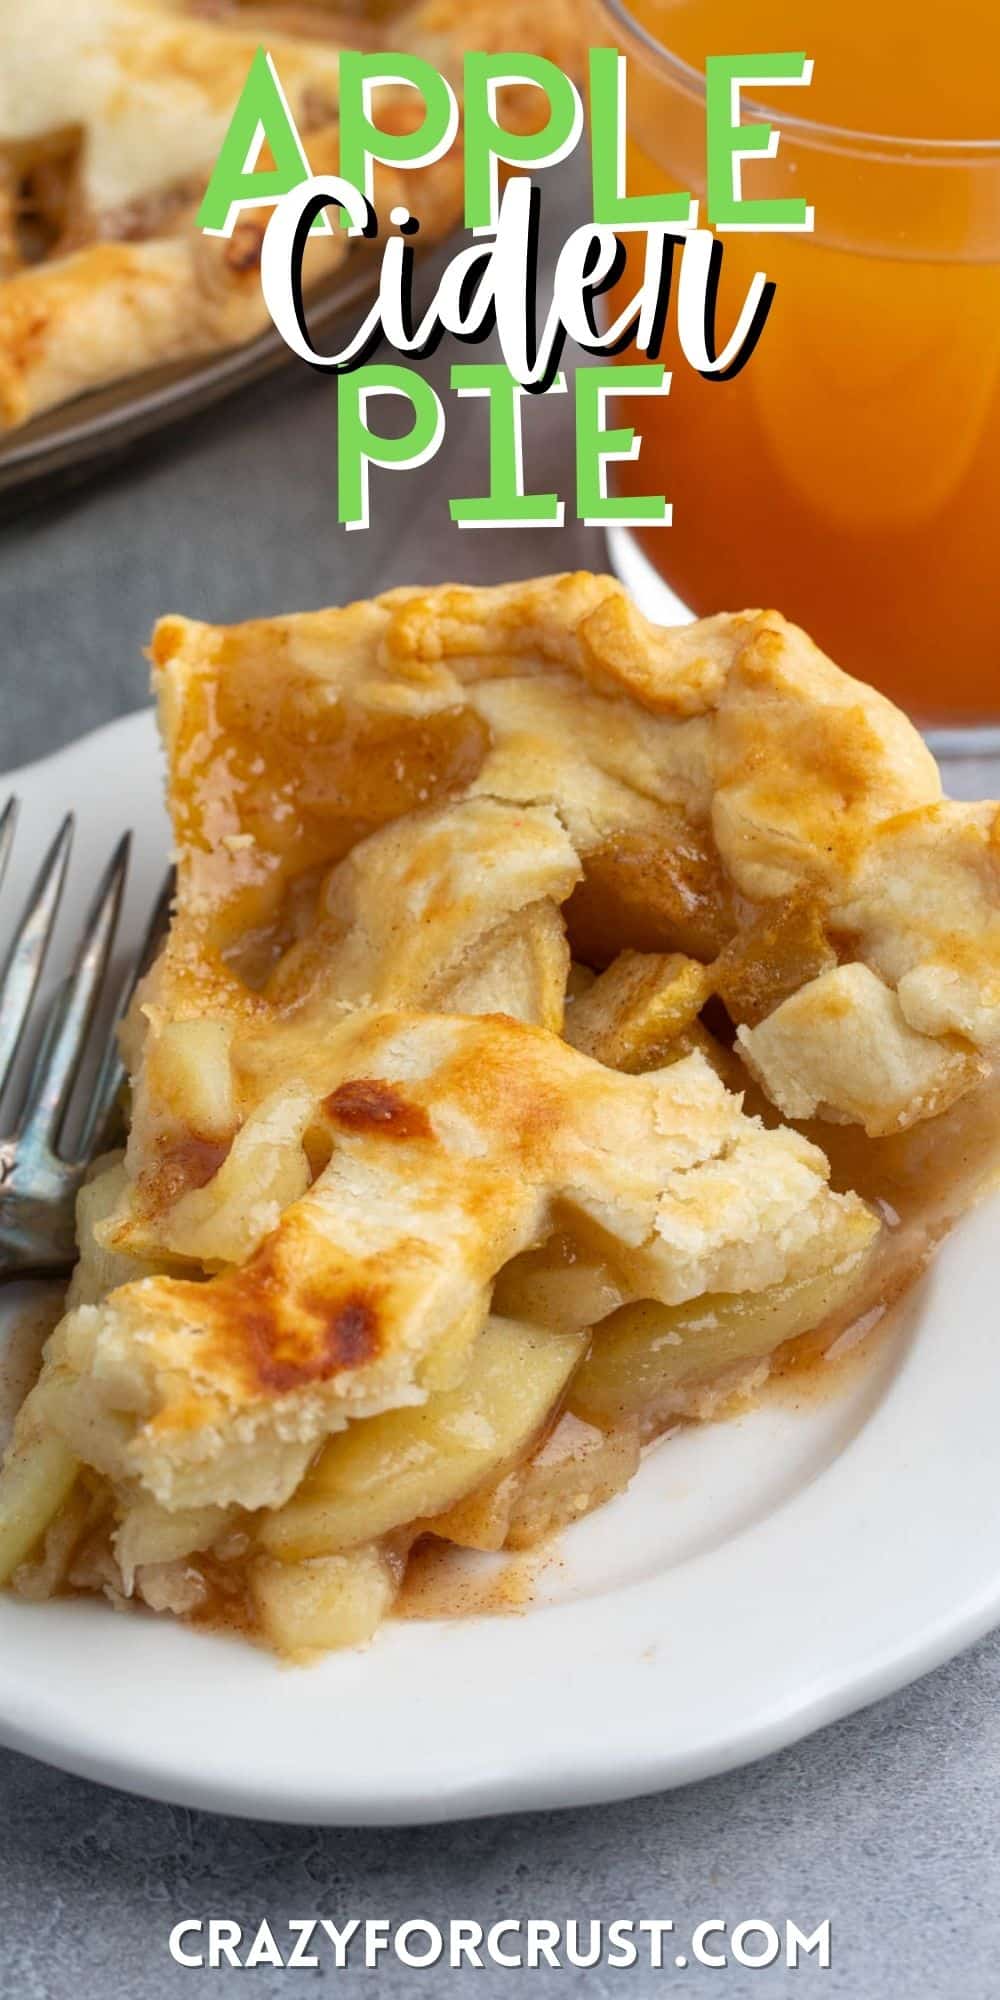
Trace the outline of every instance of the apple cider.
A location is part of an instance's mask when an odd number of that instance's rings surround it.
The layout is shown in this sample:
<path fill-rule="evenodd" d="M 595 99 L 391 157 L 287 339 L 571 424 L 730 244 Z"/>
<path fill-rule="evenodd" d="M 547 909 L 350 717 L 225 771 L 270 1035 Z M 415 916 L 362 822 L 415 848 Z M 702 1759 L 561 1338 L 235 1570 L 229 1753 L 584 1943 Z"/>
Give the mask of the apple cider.
<path fill-rule="evenodd" d="M 724 343 L 756 270 L 777 284 L 768 322 L 748 365 L 730 381 L 706 381 L 675 355 L 669 327 L 662 357 L 674 373 L 668 396 L 618 402 L 615 420 L 633 425 L 643 441 L 637 460 L 616 469 L 619 491 L 663 492 L 673 505 L 673 526 L 635 529 L 645 552 L 694 613 L 773 604 L 804 625 L 842 666 L 881 687 L 921 720 L 971 723 L 1000 718 L 1000 16 L 994 0 L 954 0 L 946 17 L 893 0 L 875 9 L 844 0 L 647 0 L 604 0 L 598 32 L 629 56 L 628 193 L 683 187 L 705 202 L 703 62 L 708 54 L 802 50 L 815 61 L 809 87 L 761 89 L 768 121 L 782 134 L 775 160 L 747 159 L 741 172 L 744 198 L 798 195 L 816 211 L 812 234 L 725 232 L 717 326 Z M 625 237 L 629 263 L 619 289 L 619 308 L 639 283 L 643 237 Z M 742 117 L 753 119 L 753 86 L 746 86 Z"/>

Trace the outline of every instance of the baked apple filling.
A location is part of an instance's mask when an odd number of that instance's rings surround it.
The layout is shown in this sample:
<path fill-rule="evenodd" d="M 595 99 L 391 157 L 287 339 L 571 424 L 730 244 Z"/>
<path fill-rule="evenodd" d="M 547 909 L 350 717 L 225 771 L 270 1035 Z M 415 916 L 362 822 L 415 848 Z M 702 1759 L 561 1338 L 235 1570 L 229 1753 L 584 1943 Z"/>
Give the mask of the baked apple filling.
<path fill-rule="evenodd" d="M 992 1056 L 1000 1029 L 1000 824 L 997 807 L 945 801 L 934 761 L 905 719 L 774 614 L 747 613 L 668 631 L 649 626 L 612 581 L 580 574 L 493 590 L 397 591 L 371 603 L 222 630 L 166 618 L 152 641 L 179 868 L 169 937 L 124 1026 L 132 1111 L 124 1151 L 99 1162 L 79 1201 L 80 1264 L 0 1475 L 0 1578 L 27 1597 L 83 1589 L 195 1620 L 228 1620 L 292 1658 L 367 1640 L 392 1607 L 414 1547 L 429 1537 L 472 1550 L 528 1549 L 620 1493 L 662 1433 L 742 1404 L 803 1345 L 812 1354 L 883 1313 L 998 1163 Z"/>

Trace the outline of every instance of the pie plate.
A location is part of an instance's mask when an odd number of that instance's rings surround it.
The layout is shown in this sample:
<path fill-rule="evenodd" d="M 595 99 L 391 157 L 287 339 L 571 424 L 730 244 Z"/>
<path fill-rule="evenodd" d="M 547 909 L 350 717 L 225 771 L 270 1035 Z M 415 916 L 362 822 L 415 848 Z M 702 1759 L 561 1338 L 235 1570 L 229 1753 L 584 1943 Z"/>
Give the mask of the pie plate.
<path fill-rule="evenodd" d="M 152 1797 L 270 1819 L 336 1824 L 403 1823 L 610 1799 L 685 1783 L 764 1755 L 924 1674 L 1000 1620 L 1000 1537 L 995 1412 L 1000 1402 L 1000 1342 L 996 1337 L 999 1202 L 994 1196 L 963 1222 L 869 1355 L 793 1396 L 772 1394 L 741 1418 L 685 1431 L 651 1451 L 628 1493 L 570 1530 L 532 1571 L 530 1599 L 515 1612 L 491 1610 L 512 1580 L 482 1578 L 503 1559 L 471 1558 L 466 1616 L 391 1620 L 370 1648 L 295 1670 L 232 1637 L 199 1633 L 145 1614 L 118 1616 L 97 1600 L 31 1604 L 0 1597 L 0 1740 L 54 1765 Z M 57 947 L 64 951 L 113 840 L 130 824 L 137 840 L 124 929 L 136 939 L 162 877 L 168 843 L 153 722 L 146 712 L 120 721 L 0 783 L 23 801 L 14 880 L 3 887 L 0 921 L 8 927 L 45 844 L 68 805 L 77 811 L 76 847 Z M 0 1294 L 3 1328 L 25 1313 L 23 1286 Z"/>
<path fill-rule="evenodd" d="M 0 518 L 17 517 L 28 499 L 39 500 L 73 480 L 82 479 L 152 435 L 189 420 L 237 390 L 258 381 L 289 362 L 289 349 L 270 325 L 248 341 L 206 356 L 156 366 L 65 402 L 0 437 Z M 369 245 L 358 245 L 344 268 L 310 293 L 309 312 L 312 336 L 331 335 L 339 322 L 368 302 L 376 283 L 376 264 Z"/>

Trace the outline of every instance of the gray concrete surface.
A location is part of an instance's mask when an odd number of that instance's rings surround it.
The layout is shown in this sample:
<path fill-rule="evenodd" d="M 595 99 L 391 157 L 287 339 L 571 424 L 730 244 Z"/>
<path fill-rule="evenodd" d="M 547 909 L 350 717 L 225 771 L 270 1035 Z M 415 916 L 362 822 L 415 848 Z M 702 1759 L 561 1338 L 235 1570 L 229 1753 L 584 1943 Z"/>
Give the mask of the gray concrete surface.
<path fill-rule="evenodd" d="M 838 1996 L 838 2000 L 987 2000 L 1000 1992 L 1000 1639 L 996 1636 L 911 1689 L 762 1764 L 679 1793 L 616 1806 L 403 1832 L 325 1832 L 241 1823 L 135 1801 L 0 1752 L 0 1993 L 24 2000 L 170 2000 L 183 1992 L 236 1991 L 236 1971 L 183 1971 L 168 1959 L 167 1932 L 182 1915 L 230 1916 L 247 1927 L 318 1915 L 496 1919 L 499 1915 L 673 1918 L 680 1940 L 700 1918 L 833 1921 L 832 1969 L 690 1969 L 535 1973 L 540 1996 L 579 1983 L 596 1996 L 613 1991 Z M 147 698 L 142 650 L 155 614 L 170 607 L 216 619 L 322 604 L 405 581 L 485 580 L 604 561 L 597 533 L 570 527 L 563 534 L 457 533 L 440 496 L 482 490 L 482 407 L 449 405 L 449 436 L 439 478 L 383 476 L 374 494 L 372 532 L 347 537 L 335 526 L 333 388 L 295 367 L 289 375 L 0 532 L 0 766 L 38 755 Z M 572 498 L 572 460 L 564 414 L 557 403 L 529 411 L 528 476 Z M 509 1993 L 515 1976 L 499 1969 L 419 1972 L 388 1963 L 375 1978 L 386 1996 L 451 1993 L 468 1981 L 484 1997 Z M 263 1997 L 362 1981 L 364 1971 L 258 1972 L 251 1990 Z M 429 366 L 441 385 L 452 357 L 443 351 Z M 556 224 L 563 227 L 576 197 L 571 188 Z"/>
<path fill-rule="evenodd" d="M 1000 1757 L 1000 1645 L 995 1638 L 898 1696 L 758 1765 L 677 1793 L 610 1807 L 401 1831 L 341 1831 L 277 1828 L 147 1804 L 0 1753 L 0 1991 L 14 2000 L 169 2000 L 188 1992 L 234 1995 L 245 1972 L 181 1970 L 167 1955 L 169 1928 L 184 1916 L 231 1916 L 251 1935 L 264 1915 L 277 1931 L 291 1917 L 475 1918 L 485 1926 L 503 1916 L 673 1918 L 678 1945 L 704 1918 L 794 1920 L 809 1928 L 829 1916 L 833 1946 L 831 1968 L 709 1969 L 536 1971 L 537 1992 L 647 1993 L 867 2000 L 992 2000 L 998 1992 L 1000 1868 L 996 1834 Z M 513 1992 L 517 1975 L 498 1968 L 413 1971 L 392 1963 L 378 1974 L 378 1988 L 393 2000 L 470 1990 L 493 2000 Z M 261 1997 L 360 1986 L 364 1970 L 256 1971 L 250 1990 Z"/>

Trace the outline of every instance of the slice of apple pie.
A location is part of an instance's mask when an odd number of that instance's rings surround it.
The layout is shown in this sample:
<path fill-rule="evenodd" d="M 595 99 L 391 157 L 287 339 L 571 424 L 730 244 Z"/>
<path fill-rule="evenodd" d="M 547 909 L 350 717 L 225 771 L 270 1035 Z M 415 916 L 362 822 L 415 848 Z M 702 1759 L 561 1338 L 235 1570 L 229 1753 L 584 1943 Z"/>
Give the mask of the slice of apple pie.
<path fill-rule="evenodd" d="M 167 617 L 152 641 L 179 869 L 173 926 L 124 1026 L 133 1102 L 126 1150 L 101 1162 L 80 1198 L 80 1265 L 0 1478 L 0 1576 L 28 1596 L 84 1588 L 202 1620 L 228 1619 L 292 1656 L 367 1639 L 393 1603 L 414 1544 L 428 1534 L 473 1549 L 525 1548 L 622 1489 L 649 1440 L 748 1396 L 807 1339 L 818 1350 L 893 1297 L 998 1157 L 990 1059 L 1000 1034 L 1000 812 L 944 800 L 935 763 L 907 720 L 773 613 L 724 616 L 670 631 L 650 627 L 612 580 L 575 574 L 498 589 L 397 590 L 369 604 L 222 629 Z"/>

